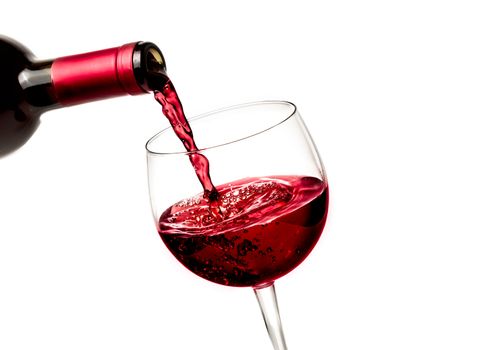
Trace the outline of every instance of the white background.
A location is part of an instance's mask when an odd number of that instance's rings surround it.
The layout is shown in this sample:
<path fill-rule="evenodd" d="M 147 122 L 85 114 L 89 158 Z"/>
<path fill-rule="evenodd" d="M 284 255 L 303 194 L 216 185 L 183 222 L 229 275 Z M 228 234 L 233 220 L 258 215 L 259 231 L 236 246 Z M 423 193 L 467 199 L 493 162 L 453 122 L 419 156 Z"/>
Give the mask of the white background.
<path fill-rule="evenodd" d="M 302 1 L 138 1 L 4 1 L 0 14 L 0 32 L 26 44 L 39 57 L 48 58 L 111 47 L 138 40 L 154 41 L 164 52 L 169 70 L 189 115 L 241 102 L 263 99 L 286 99 L 297 103 L 318 145 L 330 179 L 332 210 L 324 235 L 310 257 L 298 269 L 278 282 L 279 303 L 290 349 L 495 349 L 495 213 L 495 98 L 495 10 L 491 1 L 392 0 Z M 155 231 L 148 202 L 144 142 L 165 125 L 152 95 L 117 99 L 45 113 L 39 130 L 20 152 L 0 160 L 0 350 L 66 349 L 271 349 L 252 290 L 217 286 L 188 273 L 166 250 Z"/>

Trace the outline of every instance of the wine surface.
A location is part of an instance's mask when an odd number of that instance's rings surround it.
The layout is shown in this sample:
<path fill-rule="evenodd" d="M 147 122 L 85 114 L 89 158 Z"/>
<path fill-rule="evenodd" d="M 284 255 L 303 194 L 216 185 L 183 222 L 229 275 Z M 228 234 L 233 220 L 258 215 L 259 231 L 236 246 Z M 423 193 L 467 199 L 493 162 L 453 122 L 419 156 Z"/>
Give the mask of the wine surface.
<path fill-rule="evenodd" d="M 258 286 L 272 281 L 284 275 L 293 269 L 305 259 L 317 242 L 323 229 L 327 213 L 328 199 L 327 183 L 313 177 L 291 176 L 275 176 L 277 177 L 247 178 L 218 186 L 218 206 L 213 211 L 210 206 L 210 201 L 201 194 L 184 200 L 167 209 L 159 219 L 158 230 L 163 241 L 176 258 L 186 267 L 196 274 L 210 281 L 229 286 Z"/>

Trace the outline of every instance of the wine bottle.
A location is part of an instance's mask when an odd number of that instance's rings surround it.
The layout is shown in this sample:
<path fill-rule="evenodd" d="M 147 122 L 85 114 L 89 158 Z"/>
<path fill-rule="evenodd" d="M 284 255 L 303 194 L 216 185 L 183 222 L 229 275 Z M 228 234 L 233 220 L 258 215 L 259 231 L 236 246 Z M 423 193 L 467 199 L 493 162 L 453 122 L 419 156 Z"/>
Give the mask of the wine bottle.
<path fill-rule="evenodd" d="M 166 69 L 164 57 L 160 50 L 155 44 L 148 42 L 129 43 L 118 47 L 48 60 L 37 60 L 30 51 L 10 38 L 0 37 L 0 158 L 18 149 L 29 139 L 39 126 L 41 114 L 49 110 L 118 96 L 143 94 L 153 90 L 153 81 L 161 77 L 166 77 Z"/>

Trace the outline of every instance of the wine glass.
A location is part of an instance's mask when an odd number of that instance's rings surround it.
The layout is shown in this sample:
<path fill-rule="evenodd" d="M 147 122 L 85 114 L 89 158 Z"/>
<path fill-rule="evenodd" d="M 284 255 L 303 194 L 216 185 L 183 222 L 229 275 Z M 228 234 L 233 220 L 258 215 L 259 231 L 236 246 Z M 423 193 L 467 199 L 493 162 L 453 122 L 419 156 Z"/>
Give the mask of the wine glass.
<path fill-rule="evenodd" d="M 164 243 L 175 257 L 188 269 L 202 278 L 227 286 L 253 287 L 274 349 L 279 350 L 287 349 L 281 324 L 274 285 L 275 280 L 291 271 L 305 259 L 318 241 L 326 221 L 328 206 L 328 188 L 326 174 L 314 143 L 295 105 L 285 101 L 263 101 L 234 106 L 208 113 L 189 120 L 199 151 L 185 152 L 182 144 L 169 127 L 151 138 L 146 144 L 149 188 L 152 209 L 157 229 Z M 211 179 L 218 192 L 217 198 L 213 199 L 204 193 L 190 162 L 198 152 L 209 160 Z"/>

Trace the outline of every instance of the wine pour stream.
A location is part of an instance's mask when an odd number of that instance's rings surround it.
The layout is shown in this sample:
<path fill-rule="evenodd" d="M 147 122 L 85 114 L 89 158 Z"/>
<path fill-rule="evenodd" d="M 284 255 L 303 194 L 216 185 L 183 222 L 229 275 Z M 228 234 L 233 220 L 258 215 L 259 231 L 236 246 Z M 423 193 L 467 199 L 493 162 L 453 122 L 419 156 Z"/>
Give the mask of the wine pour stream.
<path fill-rule="evenodd" d="M 163 77 L 163 85 L 160 90 L 155 90 L 154 95 L 156 99 L 162 107 L 162 112 L 169 121 L 176 135 L 182 142 L 185 148 L 189 152 L 189 158 L 199 180 L 203 187 L 204 193 L 204 197 L 213 202 L 218 198 L 218 193 L 213 184 L 210 175 L 208 158 L 198 152 L 198 148 L 195 142 L 192 130 L 185 116 L 182 105 L 174 86 L 171 80 L 167 77 Z"/>

